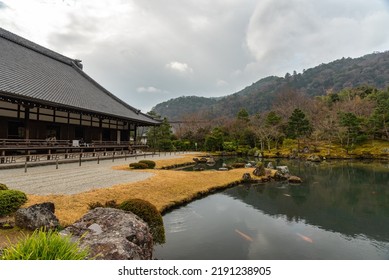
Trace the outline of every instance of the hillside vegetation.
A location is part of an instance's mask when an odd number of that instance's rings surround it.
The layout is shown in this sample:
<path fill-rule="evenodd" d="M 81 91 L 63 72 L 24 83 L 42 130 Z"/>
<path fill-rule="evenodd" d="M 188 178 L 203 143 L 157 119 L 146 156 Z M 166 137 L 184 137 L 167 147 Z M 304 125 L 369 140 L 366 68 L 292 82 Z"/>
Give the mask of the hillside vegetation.
<path fill-rule="evenodd" d="M 203 119 L 213 119 L 222 116 L 232 118 L 236 116 L 240 109 L 245 108 L 250 115 L 265 111 L 270 109 L 278 98 L 288 92 L 294 91 L 311 97 L 332 94 L 348 88 L 355 88 L 364 85 L 370 86 L 379 89 L 386 89 L 389 85 L 389 52 L 369 54 L 359 58 L 343 58 L 326 64 L 322 64 L 316 67 L 305 70 L 301 73 L 288 73 L 283 77 L 270 76 L 262 79 L 238 92 L 218 99 L 214 98 L 197 97 L 193 96 L 176 98 L 159 104 L 154 107 L 153 111 L 171 121 L 181 120 L 189 115 L 196 114 L 201 115 Z"/>

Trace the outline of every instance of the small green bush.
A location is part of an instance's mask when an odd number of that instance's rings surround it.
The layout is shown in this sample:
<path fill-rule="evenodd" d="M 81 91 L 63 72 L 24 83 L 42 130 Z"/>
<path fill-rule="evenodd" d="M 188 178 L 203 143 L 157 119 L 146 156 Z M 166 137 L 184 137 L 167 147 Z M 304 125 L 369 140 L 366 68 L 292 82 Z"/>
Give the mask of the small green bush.
<path fill-rule="evenodd" d="M 0 183 L 0 191 L 4 190 L 8 190 L 8 187 L 4 184 Z"/>
<path fill-rule="evenodd" d="M 90 252 L 86 249 L 79 249 L 79 242 L 75 242 L 71 241 L 70 236 L 61 236 L 58 232 L 50 231 L 36 230 L 29 236 L 5 249 L 0 259 L 5 260 L 85 260 Z"/>
<path fill-rule="evenodd" d="M 148 167 L 148 165 L 144 163 L 139 163 L 140 162 L 136 163 L 133 163 L 129 164 L 129 167 L 133 169 L 147 169 Z"/>
<path fill-rule="evenodd" d="M 147 164 L 148 168 L 150 169 L 154 169 L 156 165 L 156 163 L 154 161 L 150 160 L 140 160 L 139 163 L 143 163 Z"/>
<path fill-rule="evenodd" d="M 149 202 L 141 199 L 129 199 L 120 204 L 118 208 L 125 211 L 129 211 L 138 216 L 142 219 L 148 224 L 155 243 L 160 244 L 165 243 L 165 234 L 162 216 L 155 206 Z"/>
<path fill-rule="evenodd" d="M 26 194 L 20 191 L 16 190 L 4 190 L 0 191 L 0 217 L 3 216 L 10 214 L 14 212 L 20 208 L 27 200 L 27 198 Z"/>

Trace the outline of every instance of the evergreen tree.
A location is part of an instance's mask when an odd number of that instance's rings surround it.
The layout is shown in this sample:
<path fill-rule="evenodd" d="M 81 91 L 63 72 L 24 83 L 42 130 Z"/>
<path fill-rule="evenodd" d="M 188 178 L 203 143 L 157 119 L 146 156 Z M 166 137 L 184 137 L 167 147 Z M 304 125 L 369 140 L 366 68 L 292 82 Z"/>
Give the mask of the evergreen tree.
<path fill-rule="evenodd" d="M 164 151 L 168 151 L 172 149 L 173 148 L 172 141 L 172 137 L 173 135 L 171 130 L 171 126 L 167 119 L 168 118 L 164 118 L 160 126 L 157 126 L 153 127 L 148 131 L 147 136 L 149 146 Z"/>
<path fill-rule="evenodd" d="M 297 108 L 292 112 L 292 114 L 289 118 L 286 129 L 286 133 L 287 137 L 293 139 L 297 139 L 301 137 L 304 137 L 309 136 L 312 131 L 312 129 L 311 125 L 309 121 L 306 117 L 304 113 L 304 112 Z"/>
<path fill-rule="evenodd" d="M 293 139 L 297 139 L 298 141 L 298 150 L 300 150 L 300 139 L 306 137 L 310 135 L 312 131 L 312 127 L 309 121 L 306 117 L 304 113 L 304 112 L 297 108 L 292 112 L 292 114 L 289 118 L 289 120 L 286 127 L 286 133 L 287 137 Z"/>

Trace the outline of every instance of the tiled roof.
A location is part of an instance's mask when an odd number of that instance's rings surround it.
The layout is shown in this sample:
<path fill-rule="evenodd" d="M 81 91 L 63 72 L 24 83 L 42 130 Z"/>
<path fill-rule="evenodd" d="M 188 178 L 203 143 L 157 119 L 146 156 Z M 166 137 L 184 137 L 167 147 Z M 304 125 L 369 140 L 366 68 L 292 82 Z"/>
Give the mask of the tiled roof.
<path fill-rule="evenodd" d="M 47 103 L 60 107 L 71 108 L 135 121 L 146 124 L 156 124 L 160 122 L 155 120 L 124 102 L 105 89 L 82 71 L 82 66 L 79 60 L 72 59 L 45 48 L 12 33 L 0 28 L 0 93 L 13 95 L 18 98 Z"/>

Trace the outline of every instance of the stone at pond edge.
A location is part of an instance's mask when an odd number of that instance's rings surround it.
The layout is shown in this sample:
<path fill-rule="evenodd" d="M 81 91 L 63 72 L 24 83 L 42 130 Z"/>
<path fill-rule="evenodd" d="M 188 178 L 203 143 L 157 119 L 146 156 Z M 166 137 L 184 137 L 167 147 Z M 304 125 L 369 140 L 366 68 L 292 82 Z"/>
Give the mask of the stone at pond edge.
<path fill-rule="evenodd" d="M 265 169 L 263 165 L 259 165 L 261 166 L 256 167 L 254 171 L 253 172 L 254 175 L 259 177 L 261 176 L 265 176 L 266 174 Z"/>
<path fill-rule="evenodd" d="M 307 159 L 307 161 L 316 162 L 321 162 L 322 160 L 322 158 L 320 156 L 316 155 L 310 155 Z"/>
<path fill-rule="evenodd" d="M 279 171 L 276 171 L 273 177 L 275 181 L 284 181 L 288 180 L 288 175 L 285 175 Z"/>
<path fill-rule="evenodd" d="M 252 179 L 251 175 L 249 174 L 251 173 L 244 173 L 242 177 L 242 180 L 245 182 L 251 181 Z"/>
<path fill-rule="evenodd" d="M 54 215 L 55 207 L 53 203 L 49 202 L 44 202 L 46 203 L 36 204 L 31 206 L 27 208 L 22 208 L 17 210 L 15 214 L 15 225 L 21 228 L 30 230 L 43 229 L 47 230 L 54 229 L 58 228 L 59 224 L 58 218 Z"/>
<path fill-rule="evenodd" d="M 80 247 L 88 247 L 90 251 L 90 258 L 101 260 L 121 260 L 138 259 L 145 260 L 152 259 L 153 244 L 153 240 L 147 224 L 137 216 L 132 213 L 117 209 L 109 208 L 95 208 L 89 212 L 73 224 L 62 231 L 61 234 L 66 235 L 71 235 L 73 240 L 79 240 Z"/>
<path fill-rule="evenodd" d="M 290 176 L 288 179 L 288 181 L 289 183 L 298 184 L 302 183 L 302 179 L 300 177 L 294 176 Z"/>

